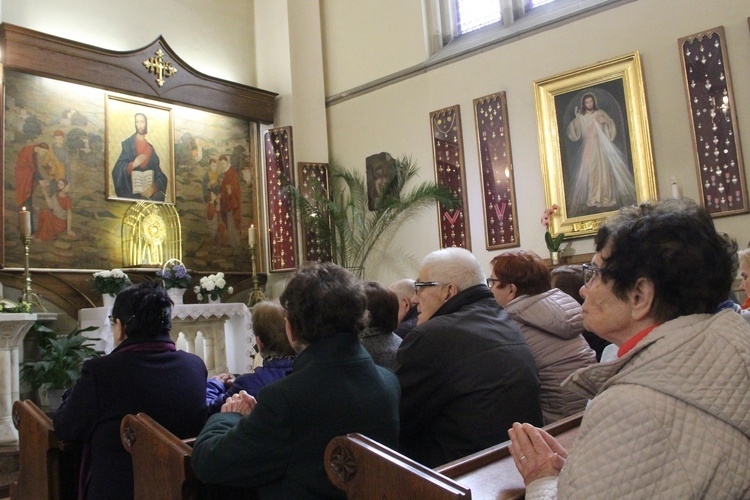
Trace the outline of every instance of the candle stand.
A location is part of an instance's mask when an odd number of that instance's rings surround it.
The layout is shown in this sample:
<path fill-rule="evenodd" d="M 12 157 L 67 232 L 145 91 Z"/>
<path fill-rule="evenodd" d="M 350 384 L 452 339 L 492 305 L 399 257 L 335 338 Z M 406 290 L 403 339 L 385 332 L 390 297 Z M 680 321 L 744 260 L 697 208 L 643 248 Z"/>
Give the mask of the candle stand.
<path fill-rule="evenodd" d="M 250 308 L 259 302 L 266 300 L 266 298 L 260 287 L 256 268 L 256 258 L 257 246 L 250 246 L 251 258 L 252 280 L 252 289 L 249 296 L 247 306 Z"/>
<path fill-rule="evenodd" d="M 32 309 L 37 308 L 43 312 L 47 312 L 47 310 L 44 306 L 38 294 L 32 290 L 31 282 L 32 284 L 29 265 L 29 260 L 31 237 L 30 235 L 21 236 L 21 240 L 24 246 L 25 260 L 25 267 L 24 271 L 25 283 L 25 287 L 22 293 L 20 302 L 30 303 Z"/>

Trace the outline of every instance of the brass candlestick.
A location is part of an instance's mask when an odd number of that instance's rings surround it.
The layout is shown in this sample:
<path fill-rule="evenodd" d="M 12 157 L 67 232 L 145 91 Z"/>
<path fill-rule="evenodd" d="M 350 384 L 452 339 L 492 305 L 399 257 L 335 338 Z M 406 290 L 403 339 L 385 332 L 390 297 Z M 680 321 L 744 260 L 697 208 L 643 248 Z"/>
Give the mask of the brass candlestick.
<path fill-rule="evenodd" d="M 22 235 L 21 240 L 24 246 L 25 254 L 25 268 L 24 272 L 25 280 L 25 287 L 22 293 L 20 301 L 31 304 L 32 309 L 36 307 L 43 312 L 47 312 L 38 294 L 32 290 L 31 282 L 32 284 L 29 265 L 29 260 L 31 237 L 30 235 Z"/>
<path fill-rule="evenodd" d="M 251 246 L 250 249 L 251 255 L 251 259 L 252 281 L 253 286 L 249 296 L 247 306 L 251 307 L 260 302 L 266 300 L 266 298 L 263 292 L 260 287 L 257 273 L 256 268 L 256 256 L 257 246 Z"/>

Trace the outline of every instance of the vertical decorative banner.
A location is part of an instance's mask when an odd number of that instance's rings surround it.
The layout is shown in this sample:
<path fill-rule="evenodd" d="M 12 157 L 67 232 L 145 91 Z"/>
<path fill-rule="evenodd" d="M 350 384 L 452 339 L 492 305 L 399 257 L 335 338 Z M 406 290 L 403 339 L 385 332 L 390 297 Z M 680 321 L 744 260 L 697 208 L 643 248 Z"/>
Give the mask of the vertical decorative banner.
<path fill-rule="evenodd" d="M 433 143 L 433 151 L 437 185 L 448 187 L 459 201 L 457 206 L 450 210 L 438 203 L 440 227 L 441 248 L 450 247 L 461 247 L 471 250 L 468 210 L 464 169 L 464 158 L 459 105 L 430 112 L 431 131 Z"/>
<path fill-rule="evenodd" d="M 320 201 L 329 198 L 328 163 L 306 163 L 300 162 L 298 166 L 299 186 L 299 193 L 307 200 L 311 207 L 321 206 Z M 303 261 L 327 262 L 331 261 L 331 249 L 327 240 L 323 243 L 316 227 L 306 225 L 303 220 L 302 225 L 303 236 L 302 241 L 303 248 L 302 253 Z M 326 216 L 326 212 L 317 214 L 321 216 Z"/>
<path fill-rule="evenodd" d="M 268 231 L 268 245 L 270 256 L 270 272 L 291 270 L 297 268 L 296 247 L 296 226 L 291 212 L 293 208 L 289 196 L 283 189 L 286 181 L 294 184 L 292 141 L 292 127 L 283 127 L 268 130 L 264 136 L 266 187 L 266 192 L 268 203 L 267 223 Z"/>
<path fill-rule="evenodd" d="M 711 30 L 680 38 L 679 43 L 685 80 L 694 149 L 697 164 L 702 204 L 714 217 L 748 212 L 747 193 L 733 93 L 723 27 L 718 27 Z"/>
<path fill-rule="evenodd" d="M 473 100 L 479 158 L 482 180 L 486 249 L 491 250 L 519 246 L 520 240 L 517 225 L 514 179 L 507 112 L 507 102 L 505 92 L 500 92 Z"/>

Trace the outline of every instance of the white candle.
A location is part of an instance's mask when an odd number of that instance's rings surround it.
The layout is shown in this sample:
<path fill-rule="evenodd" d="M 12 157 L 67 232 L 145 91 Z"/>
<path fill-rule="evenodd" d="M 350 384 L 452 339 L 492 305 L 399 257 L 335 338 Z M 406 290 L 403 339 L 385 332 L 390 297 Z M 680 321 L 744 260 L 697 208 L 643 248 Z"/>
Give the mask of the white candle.
<path fill-rule="evenodd" d="M 23 237 L 30 236 L 31 232 L 31 215 L 29 211 L 28 212 L 24 206 L 19 213 L 19 225 L 22 238 Z"/>
<path fill-rule="evenodd" d="M 255 248 L 256 246 L 256 237 L 255 226 L 251 225 L 248 230 L 248 241 L 250 248 Z"/>
<path fill-rule="evenodd" d="M 680 199 L 681 198 L 680 194 L 679 187 L 675 178 L 671 178 L 671 190 L 672 198 L 676 199 Z"/>

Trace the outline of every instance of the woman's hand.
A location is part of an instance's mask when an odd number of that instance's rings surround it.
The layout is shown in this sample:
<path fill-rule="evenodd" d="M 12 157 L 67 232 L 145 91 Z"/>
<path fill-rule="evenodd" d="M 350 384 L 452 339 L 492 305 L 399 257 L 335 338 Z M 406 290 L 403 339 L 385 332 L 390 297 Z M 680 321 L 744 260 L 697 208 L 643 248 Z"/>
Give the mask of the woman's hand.
<path fill-rule="evenodd" d="M 244 416 L 251 412 L 257 402 L 255 398 L 247 393 L 247 392 L 243 390 L 238 393 L 228 398 L 222 406 L 221 409 L 221 413 L 232 412 L 239 413 Z"/>
<path fill-rule="evenodd" d="M 556 439 L 543 430 L 528 424 L 514 423 L 512 428 L 508 431 L 511 439 L 509 450 L 514 460 L 516 466 L 523 478 L 526 485 L 539 478 L 549 476 L 557 476 L 562 468 L 568 455 L 567 451 L 558 443 Z"/>

